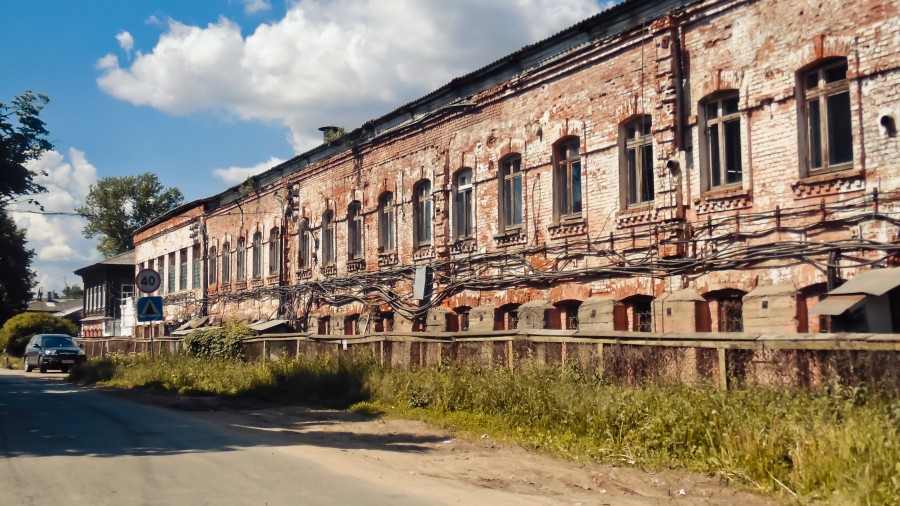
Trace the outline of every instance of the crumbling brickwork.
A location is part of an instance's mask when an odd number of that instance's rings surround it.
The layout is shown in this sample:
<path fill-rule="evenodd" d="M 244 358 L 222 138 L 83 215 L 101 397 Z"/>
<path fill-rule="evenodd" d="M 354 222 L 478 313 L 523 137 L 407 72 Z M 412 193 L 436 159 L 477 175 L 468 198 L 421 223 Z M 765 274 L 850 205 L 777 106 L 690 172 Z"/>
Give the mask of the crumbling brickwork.
<path fill-rule="evenodd" d="M 206 311 L 215 321 L 233 317 L 253 322 L 280 319 L 297 329 L 342 335 L 386 331 L 456 331 L 538 327 L 646 331 L 819 331 L 826 322 L 808 310 L 830 286 L 877 262 L 890 262 L 899 251 L 895 210 L 900 172 L 895 121 L 900 119 L 900 18 L 897 4 L 886 0 L 798 2 L 784 0 L 669 2 L 632 0 L 474 73 L 225 192 L 144 228 L 135 238 L 141 265 L 202 244 L 205 288 L 189 290 L 190 296 L 166 295 L 166 316 L 181 323 Z M 185 223 L 202 223 L 202 235 L 190 239 Z"/>

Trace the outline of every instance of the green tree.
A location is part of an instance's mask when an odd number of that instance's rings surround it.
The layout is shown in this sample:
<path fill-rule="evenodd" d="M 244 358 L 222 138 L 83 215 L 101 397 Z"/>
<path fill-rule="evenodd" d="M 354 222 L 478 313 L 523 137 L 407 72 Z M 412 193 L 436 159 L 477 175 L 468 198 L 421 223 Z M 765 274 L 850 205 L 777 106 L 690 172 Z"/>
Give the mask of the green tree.
<path fill-rule="evenodd" d="M 52 144 L 45 138 L 48 133 L 45 124 L 38 116 L 50 99 L 45 95 L 27 91 L 14 98 L 10 105 L 0 102 L 0 207 L 4 207 L 20 196 L 31 195 L 47 192 L 45 188 L 33 180 L 39 174 L 28 169 L 25 164 L 41 157 L 43 153 L 53 148 Z"/>
<path fill-rule="evenodd" d="M 10 318 L 0 329 L 0 348 L 5 348 L 10 355 L 17 356 L 22 356 L 26 345 L 31 336 L 40 333 L 56 333 L 60 334 L 77 335 L 79 329 L 72 321 L 45 313 L 23 313 Z"/>
<path fill-rule="evenodd" d="M 84 294 L 83 286 L 78 285 L 71 285 L 66 284 L 62 290 L 62 294 L 64 298 L 69 298 L 73 299 L 82 298 Z"/>
<path fill-rule="evenodd" d="M 90 187 L 84 206 L 75 210 L 87 218 L 87 224 L 82 231 L 86 238 L 100 237 L 97 248 L 107 258 L 133 249 L 132 235 L 137 229 L 151 220 L 176 207 L 183 201 L 183 194 L 176 188 L 165 188 L 159 181 L 156 175 L 151 173 L 145 173 L 134 176 L 112 177 L 103 178 Z"/>
<path fill-rule="evenodd" d="M 0 322 L 5 321 L 13 315 L 24 310 L 34 285 L 35 274 L 30 267 L 35 252 L 27 248 L 24 232 L 18 229 L 6 210 L 8 205 L 24 197 L 27 202 L 36 203 L 31 196 L 47 191 L 34 180 L 39 173 L 30 170 L 25 166 L 28 162 L 36 160 L 53 147 L 46 137 L 48 133 L 45 124 L 40 118 L 40 113 L 49 100 L 47 96 L 27 91 L 12 100 L 9 104 L 0 102 L 0 263 L 3 267 L 0 271 Z"/>
<path fill-rule="evenodd" d="M 0 263 L 3 267 L 0 271 L 0 322 L 4 322 L 12 316 L 25 310 L 35 281 L 35 274 L 30 268 L 34 252 L 26 247 L 25 232 L 18 228 L 3 208 L 0 208 Z"/>

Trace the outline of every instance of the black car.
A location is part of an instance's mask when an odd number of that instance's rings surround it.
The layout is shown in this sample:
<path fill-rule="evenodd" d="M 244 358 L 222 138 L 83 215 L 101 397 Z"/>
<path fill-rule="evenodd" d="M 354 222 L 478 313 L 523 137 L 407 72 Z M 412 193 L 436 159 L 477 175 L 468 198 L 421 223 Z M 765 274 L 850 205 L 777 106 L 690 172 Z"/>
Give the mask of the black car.
<path fill-rule="evenodd" d="M 66 374 L 74 364 L 86 361 L 86 354 L 78 345 L 71 336 L 63 334 L 37 334 L 31 338 L 25 350 L 24 359 L 24 372 L 29 372 L 36 367 L 43 373 L 50 369 L 59 369 Z"/>

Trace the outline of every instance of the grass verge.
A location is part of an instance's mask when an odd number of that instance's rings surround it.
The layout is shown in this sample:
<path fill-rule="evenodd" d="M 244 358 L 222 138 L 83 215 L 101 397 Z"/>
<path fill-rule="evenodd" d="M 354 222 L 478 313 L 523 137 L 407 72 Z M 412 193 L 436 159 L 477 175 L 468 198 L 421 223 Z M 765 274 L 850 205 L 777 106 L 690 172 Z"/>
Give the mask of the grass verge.
<path fill-rule="evenodd" d="M 817 393 L 749 389 L 721 391 L 710 386 L 652 385 L 625 387 L 606 383 L 583 371 L 570 368 L 538 368 L 519 370 L 449 367 L 434 369 L 388 370 L 367 357 L 351 357 L 272 361 L 262 363 L 214 362 L 172 354 L 152 361 L 140 356 L 115 357 L 92 361 L 72 372 L 74 381 L 122 387 L 139 387 L 188 394 L 214 394 L 350 408 L 355 412 L 415 418 L 473 434 L 490 433 L 492 437 L 570 458 L 654 468 L 670 467 L 708 473 L 801 503 L 820 502 L 835 504 L 900 504 L 900 401 L 871 395 L 863 388 L 832 387 Z"/>

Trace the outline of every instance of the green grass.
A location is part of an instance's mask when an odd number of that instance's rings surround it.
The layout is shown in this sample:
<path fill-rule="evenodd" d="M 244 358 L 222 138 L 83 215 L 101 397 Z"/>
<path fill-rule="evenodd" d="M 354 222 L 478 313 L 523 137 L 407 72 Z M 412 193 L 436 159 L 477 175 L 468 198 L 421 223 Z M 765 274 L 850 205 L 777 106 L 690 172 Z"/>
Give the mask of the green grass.
<path fill-rule="evenodd" d="M 517 370 L 451 367 L 436 369 L 387 370 L 364 356 L 256 363 L 210 362 L 184 356 L 162 356 L 153 361 L 133 356 L 95 360 L 73 372 L 75 381 L 125 387 L 143 387 L 187 394 L 201 393 L 259 398 L 277 402 L 298 402 L 343 407 L 365 414 L 416 418 L 475 435 L 489 433 L 492 437 L 574 459 L 640 466 L 648 469 L 675 468 L 708 473 L 800 503 L 821 502 L 833 504 L 900 504 L 900 400 L 875 397 L 862 388 L 830 388 L 818 393 L 745 389 L 724 392 L 709 386 L 653 385 L 625 387 L 607 383 L 578 369 L 540 368 Z"/>
<path fill-rule="evenodd" d="M 0 367 L 7 369 L 17 370 L 22 368 L 22 357 L 17 357 L 11 356 L 4 352 L 0 354 Z"/>

